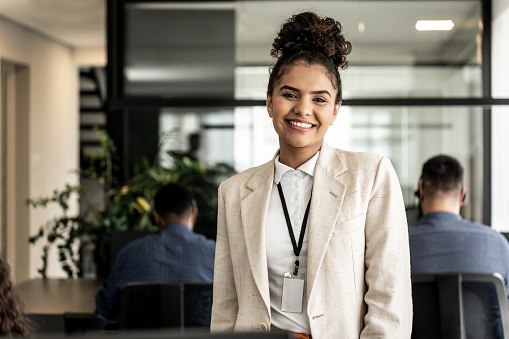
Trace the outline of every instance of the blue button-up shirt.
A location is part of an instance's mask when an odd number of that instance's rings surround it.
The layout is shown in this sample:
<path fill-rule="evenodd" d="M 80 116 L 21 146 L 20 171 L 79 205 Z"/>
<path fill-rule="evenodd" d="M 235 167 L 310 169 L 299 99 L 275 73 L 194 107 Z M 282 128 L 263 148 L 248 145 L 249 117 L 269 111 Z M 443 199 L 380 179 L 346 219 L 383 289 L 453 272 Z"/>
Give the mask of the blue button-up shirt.
<path fill-rule="evenodd" d="M 502 275 L 505 281 L 506 290 L 509 296 L 508 282 L 509 278 L 509 243 L 503 235 L 489 227 L 462 219 L 459 215 L 446 212 L 433 212 L 423 216 L 419 222 L 409 228 L 409 233 L 411 260 L 411 268 L 412 274 L 451 273 L 492 273 L 496 272 Z"/>

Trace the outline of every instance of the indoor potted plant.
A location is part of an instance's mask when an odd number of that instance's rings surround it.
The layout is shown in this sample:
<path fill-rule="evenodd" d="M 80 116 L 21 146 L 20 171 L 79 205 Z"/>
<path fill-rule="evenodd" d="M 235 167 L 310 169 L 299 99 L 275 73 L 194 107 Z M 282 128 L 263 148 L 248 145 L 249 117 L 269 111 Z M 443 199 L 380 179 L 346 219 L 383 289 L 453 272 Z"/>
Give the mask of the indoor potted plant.
<path fill-rule="evenodd" d="M 64 189 L 56 190 L 48 197 L 27 200 L 27 205 L 34 207 L 44 207 L 50 204 L 58 204 L 62 211 L 61 216 L 51 219 L 41 226 L 38 233 L 28 239 L 32 243 L 45 239 L 41 256 L 43 264 L 39 271 L 46 278 L 48 251 L 51 246 L 56 246 L 61 267 L 69 277 L 79 277 L 83 275 L 83 254 L 86 249 L 92 249 L 98 277 L 107 275 L 110 262 L 109 247 L 112 231 L 121 230 L 148 230 L 155 231 L 156 227 L 151 222 L 150 215 L 152 211 L 152 198 L 161 186 L 170 182 L 180 182 L 194 191 L 200 212 L 200 217 L 195 227 L 195 231 L 202 233 L 211 238 L 215 237 L 217 207 L 217 186 L 223 178 L 232 174 L 234 169 L 226 165 L 220 165 L 205 167 L 197 160 L 189 158 L 186 154 L 171 151 L 164 154 L 172 159 L 172 167 L 162 167 L 157 160 L 153 162 L 144 161 L 137 166 L 136 174 L 122 185 L 116 185 L 112 173 L 114 162 L 115 147 L 105 131 L 96 130 L 101 142 L 103 153 L 99 155 L 90 155 L 87 167 L 80 170 L 82 175 L 95 179 L 101 186 L 103 193 L 103 206 L 96 206 L 88 201 L 85 188 L 81 185 L 67 185 Z M 79 215 L 69 216 L 69 201 L 73 195 L 78 195 L 82 208 Z"/>

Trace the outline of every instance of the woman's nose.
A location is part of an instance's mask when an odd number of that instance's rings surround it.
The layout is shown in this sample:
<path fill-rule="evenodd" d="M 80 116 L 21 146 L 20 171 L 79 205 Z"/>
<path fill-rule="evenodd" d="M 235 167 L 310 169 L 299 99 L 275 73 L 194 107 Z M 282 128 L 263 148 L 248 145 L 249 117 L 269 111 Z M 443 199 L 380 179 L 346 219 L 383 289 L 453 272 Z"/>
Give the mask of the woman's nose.
<path fill-rule="evenodd" d="M 311 115 L 312 113 L 312 107 L 311 103 L 308 102 L 303 100 L 301 100 L 295 103 L 294 112 L 301 115 Z"/>

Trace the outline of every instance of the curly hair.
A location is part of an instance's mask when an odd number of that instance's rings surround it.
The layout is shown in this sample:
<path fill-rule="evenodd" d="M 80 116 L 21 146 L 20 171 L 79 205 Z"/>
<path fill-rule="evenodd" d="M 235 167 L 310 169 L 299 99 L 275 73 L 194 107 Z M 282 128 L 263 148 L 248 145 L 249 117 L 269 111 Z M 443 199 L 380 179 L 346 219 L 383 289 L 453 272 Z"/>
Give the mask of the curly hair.
<path fill-rule="evenodd" d="M 13 288 L 10 276 L 10 267 L 6 261 L 0 256 L 0 336 L 28 336 L 31 331 L 29 320 L 25 318 L 23 311 L 23 305 L 20 300 L 18 295 Z"/>
<path fill-rule="evenodd" d="M 270 54 L 277 59 L 276 63 L 270 69 L 270 74 L 267 92 L 270 96 L 273 91 L 275 82 L 282 76 L 287 68 L 294 65 L 302 62 L 312 65 L 320 65 L 324 67 L 331 78 L 332 85 L 338 92 L 335 102 L 340 103 L 342 99 L 342 86 L 338 68 L 345 69 L 349 66 L 346 57 L 351 51 L 351 43 L 345 39 L 342 33 L 342 27 L 340 23 L 332 18 L 326 17 L 321 17 L 312 12 L 304 12 L 295 15 L 283 23 L 279 32 L 272 45 L 273 47 Z"/>

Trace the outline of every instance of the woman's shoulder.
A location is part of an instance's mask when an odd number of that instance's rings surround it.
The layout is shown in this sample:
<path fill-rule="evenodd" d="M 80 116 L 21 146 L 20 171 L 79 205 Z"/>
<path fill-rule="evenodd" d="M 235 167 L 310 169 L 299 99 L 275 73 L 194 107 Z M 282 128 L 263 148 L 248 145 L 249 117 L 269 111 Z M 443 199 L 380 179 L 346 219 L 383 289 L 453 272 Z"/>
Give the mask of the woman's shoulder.
<path fill-rule="evenodd" d="M 258 166 L 247 169 L 227 179 L 221 183 L 221 187 L 228 187 L 240 185 L 241 183 L 245 183 L 251 179 L 256 176 L 260 176 L 264 177 L 270 172 L 273 167 L 273 160 L 270 161 Z"/>
<path fill-rule="evenodd" d="M 356 177 L 375 176 L 379 173 L 394 172 L 394 168 L 389 158 L 382 155 L 370 152 L 363 152 L 349 151 L 331 147 L 327 147 L 325 156 L 320 160 L 321 166 L 325 168 L 332 173 L 342 172 L 346 171 L 351 175 Z"/>
<path fill-rule="evenodd" d="M 349 151 L 337 148 L 332 148 L 344 162 L 348 165 L 362 165 L 362 167 L 371 166 L 377 167 L 385 159 L 389 160 L 384 156 L 370 152 Z"/>
<path fill-rule="evenodd" d="M 345 150 L 336 148 L 335 150 L 345 158 L 350 160 L 357 161 L 380 161 L 383 157 L 384 156 L 374 153 L 370 152 L 350 151 Z"/>

